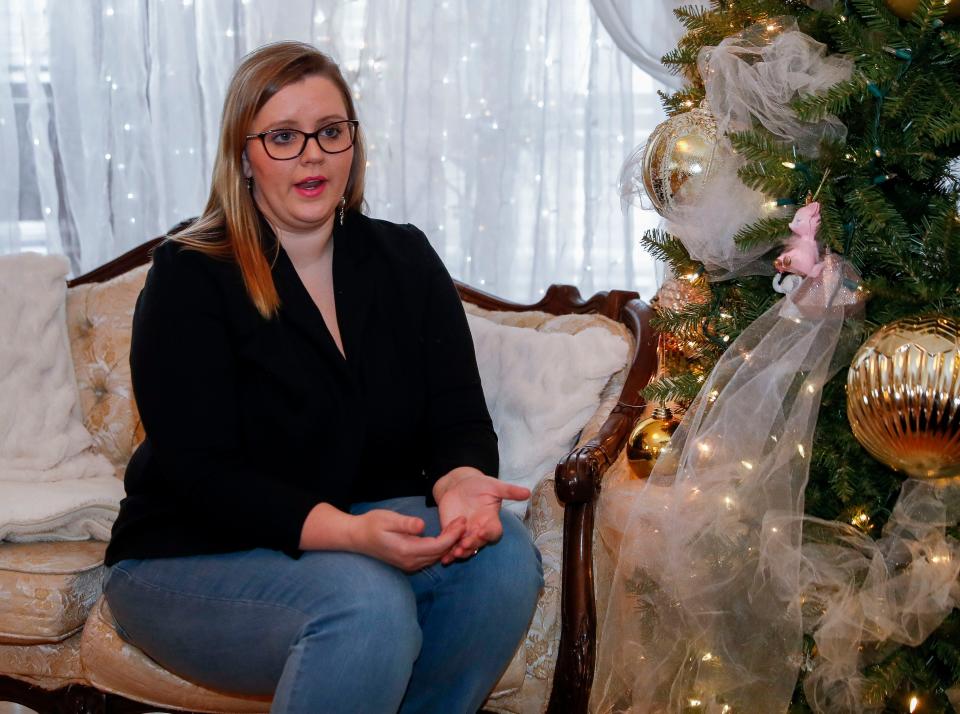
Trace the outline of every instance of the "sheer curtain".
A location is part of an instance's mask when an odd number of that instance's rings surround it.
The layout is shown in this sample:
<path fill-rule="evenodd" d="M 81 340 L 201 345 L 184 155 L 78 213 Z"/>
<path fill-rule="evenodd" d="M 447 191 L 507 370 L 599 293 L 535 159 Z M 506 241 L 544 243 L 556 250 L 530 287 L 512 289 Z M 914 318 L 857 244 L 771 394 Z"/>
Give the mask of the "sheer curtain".
<path fill-rule="evenodd" d="M 702 5 L 691 0 L 659 0 L 652 8 L 650 3 L 643 4 L 630 0 L 591 0 L 594 10 L 615 43 L 641 69 L 674 90 L 679 89 L 683 81 L 664 67 L 660 61 L 661 57 L 676 46 L 684 30 L 673 14 L 673 9 Z"/>
<path fill-rule="evenodd" d="M 615 184 L 623 158 L 663 117 L 654 91 L 662 85 L 618 49 L 590 4 L 577 0 L 445 0 L 437 3 L 420 0 L 155 0 L 148 3 L 123 0 L 0 0 L 0 145 L 4 174 L 0 181 L 0 253 L 31 249 L 66 253 L 76 274 L 97 266 L 201 210 L 206 197 L 224 93 L 232 69 L 244 53 L 264 43 L 284 39 L 309 41 L 339 60 L 354 90 L 370 150 L 367 195 L 371 215 L 418 225 L 427 233 L 454 276 L 497 295 L 523 301 L 536 299 L 549 283 L 573 283 L 586 295 L 600 289 L 632 288 L 649 297 L 654 289 L 654 265 L 637 244 L 643 230 L 657 224 L 657 217 L 634 208 L 622 213 Z"/>

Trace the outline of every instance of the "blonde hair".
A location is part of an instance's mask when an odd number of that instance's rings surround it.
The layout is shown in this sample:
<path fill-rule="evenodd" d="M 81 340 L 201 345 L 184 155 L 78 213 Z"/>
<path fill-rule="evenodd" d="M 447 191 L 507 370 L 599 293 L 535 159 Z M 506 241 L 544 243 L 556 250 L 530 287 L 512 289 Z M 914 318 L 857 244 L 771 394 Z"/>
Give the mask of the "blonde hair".
<path fill-rule="evenodd" d="M 214 257 L 236 262 L 240 269 L 247 292 L 259 313 L 268 319 L 276 314 L 280 301 L 272 278 L 271 265 L 263 253 L 258 213 L 242 169 L 242 156 L 253 119 L 266 102 L 283 88 L 311 76 L 322 76 L 332 81 L 341 93 L 350 120 L 358 118 L 349 88 L 339 68 L 333 60 L 312 46 L 305 43 L 286 41 L 265 45 L 245 56 L 233 75 L 224 103 L 220 136 L 209 197 L 202 215 L 186 228 L 167 238 Z M 358 126 L 354 147 L 354 153 L 345 192 L 345 210 L 361 210 L 364 200 L 365 150 L 362 132 Z"/>

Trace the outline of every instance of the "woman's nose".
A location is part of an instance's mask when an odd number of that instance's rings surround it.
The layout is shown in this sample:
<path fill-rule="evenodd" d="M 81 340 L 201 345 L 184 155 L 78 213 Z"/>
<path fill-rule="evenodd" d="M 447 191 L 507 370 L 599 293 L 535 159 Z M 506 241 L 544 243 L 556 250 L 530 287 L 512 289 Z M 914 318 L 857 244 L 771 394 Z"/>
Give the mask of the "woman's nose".
<path fill-rule="evenodd" d="M 315 136 L 312 136 L 307 139 L 301 158 L 311 162 L 316 162 L 324 160 L 326 153 L 320 148 L 319 137 Z"/>

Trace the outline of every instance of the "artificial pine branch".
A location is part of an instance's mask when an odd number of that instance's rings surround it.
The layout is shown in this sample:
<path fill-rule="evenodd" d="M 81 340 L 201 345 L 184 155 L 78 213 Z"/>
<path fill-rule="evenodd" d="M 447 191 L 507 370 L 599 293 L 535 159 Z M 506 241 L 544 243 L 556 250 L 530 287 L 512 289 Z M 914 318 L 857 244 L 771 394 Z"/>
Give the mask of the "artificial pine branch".
<path fill-rule="evenodd" d="M 646 232 L 641 239 L 641 244 L 647 252 L 657 259 L 667 263 L 675 274 L 684 274 L 696 271 L 699 266 L 690 257 L 686 249 L 680 241 L 665 231 L 658 229 L 653 229 Z"/>
<path fill-rule="evenodd" d="M 834 85 L 824 93 L 799 97 L 791 105 L 798 117 L 805 121 L 818 121 L 831 114 L 840 114 L 849 110 L 854 100 L 862 97 L 867 88 L 867 82 L 865 77 L 861 75 L 856 75 L 852 78 Z"/>
<path fill-rule="evenodd" d="M 701 103 L 705 96 L 704 90 L 702 86 L 693 86 L 669 95 L 659 90 L 657 92 L 662 104 L 668 115 L 673 116 L 686 112 Z"/>
<path fill-rule="evenodd" d="M 697 58 L 697 52 L 689 48 L 677 48 L 665 54 L 661 59 L 661 63 L 665 65 L 669 70 L 675 74 L 679 74 L 691 72 L 696 66 Z"/>
<path fill-rule="evenodd" d="M 802 185 L 795 171 L 785 168 L 781 162 L 767 160 L 749 162 L 738 170 L 738 175 L 744 184 L 769 196 L 794 196 Z"/>
<path fill-rule="evenodd" d="M 650 382 L 643 391 L 644 398 L 651 403 L 664 403 L 673 402 L 685 406 L 690 404 L 696 397 L 703 384 L 690 372 L 674 376 L 664 376 Z"/>
<path fill-rule="evenodd" d="M 775 245 L 782 242 L 790 233 L 789 226 L 790 218 L 772 217 L 765 217 L 740 229 L 734 236 L 734 241 L 741 250 L 746 250 L 761 245 Z"/>
<path fill-rule="evenodd" d="M 930 129 L 929 134 L 934 146 L 939 147 L 957 143 L 960 142 L 960 111 L 956 111 L 947 116 L 931 117 L 929 124 Z"/>
<path fill-rule="evenodd" d="M 683 26 L 689 31 L 697 31 L 702 30 L 709 26 L 709 10 L 701 6 L 692 5 L 690 6 L 683 6 L 673 10 L 674 14 Z"/>
<path fill-rule="evenodd" d="M 781 162 L 792 157 L 788 148 L 780 142 L 776 141 L 770 133 L 762 130 L 754 130 L 750 131 L 729 133 L 728 137 L 734 149 L 750 161 L 768 161 Z"/>
<path fill-rule="evenodd" d="M 850 0 L 851 4 L 856 8 L 869 29 L 876 33 L 883 35 L 887 44 L 896 48 L 908 48 L 909 44 L 901 31 L 899 19 L 886 6 L 883 0 Z"/>
<path fill-rule="evenodd" d="M 844 224 L 843 215 L 837 204 L 838 203 L 833 183 L 824 182 L 817 197 L 821 206 L 821 223 L 819 237 L 823 244 L 835 252 L 846 253 L 846 240 L 847 229 Z"/>
<path fill-rule="evenodd" d="M 704 322 L 710 315 L 710 303 L 688 303 L 675 309 L 659 309 L 651 321 L 651 326 L 659 332 L 664 332 L 680 336 L 685 339 L 692 335 L 696 335 L 701 328 Z"/>
<path fill-rule="evenodd" d="M 955 60 L 960 59 L 960 31 L 952 30 L 943 30 L 940 35 L 940 40 L 949 58 Z"/>

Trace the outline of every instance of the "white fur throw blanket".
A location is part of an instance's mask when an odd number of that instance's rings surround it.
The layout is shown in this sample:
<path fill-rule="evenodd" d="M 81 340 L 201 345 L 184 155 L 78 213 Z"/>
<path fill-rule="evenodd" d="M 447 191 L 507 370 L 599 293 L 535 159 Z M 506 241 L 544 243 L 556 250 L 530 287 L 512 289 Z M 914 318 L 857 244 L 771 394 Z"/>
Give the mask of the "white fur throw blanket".
<path fill-rule="evenodd" d="M 107 540 L 125 490 L 107 459 L 91 451 L 92 439 L 83 424 L 66 323 L 66 276 L 70 267 L 65 257 L 27 253 L 0 257 L 0 404 L 0 540 L 79 540 L 91 538 Z"/>
<path fill-rule="evenodd" d="M 580 432 L 599 406 L 601 393 L 611 376 L 625 366 L 629 347 L 624 340 L 601 327 L 592 327 L 575 334 L 551 333 L 499 324 L 468 313 L 468 321 L 474 342 L 486 403 L 498 437 L 500 457 L 500 479 L 532 489 L 542 478 L 553 473 L 558 462 L 573 447 Z M 504 507 L 520 516 L 525 515 L 526 502 L 504 502 Z"/>

